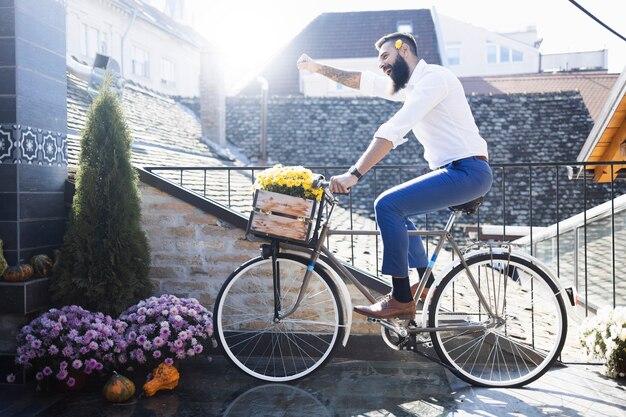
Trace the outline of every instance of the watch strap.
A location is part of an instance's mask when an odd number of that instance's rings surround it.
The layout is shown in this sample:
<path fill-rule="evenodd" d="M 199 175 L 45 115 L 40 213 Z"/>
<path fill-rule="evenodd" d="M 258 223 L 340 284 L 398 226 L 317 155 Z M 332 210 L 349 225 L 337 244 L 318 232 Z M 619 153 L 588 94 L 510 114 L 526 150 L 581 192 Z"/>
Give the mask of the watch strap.
<path fill-rule="evenodd" d="M 348 172 L 352 175 L 353 175 L 359 180 L 361 179 L 363 175 L 358 171 L 357 167 L 353 165 L 349 170 Z"/>

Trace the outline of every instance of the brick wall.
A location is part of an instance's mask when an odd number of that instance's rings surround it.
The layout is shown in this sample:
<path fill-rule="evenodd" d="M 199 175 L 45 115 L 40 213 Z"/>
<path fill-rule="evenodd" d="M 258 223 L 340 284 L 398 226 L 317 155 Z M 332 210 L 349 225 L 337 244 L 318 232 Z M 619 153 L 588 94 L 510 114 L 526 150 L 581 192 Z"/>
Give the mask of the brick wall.
<path fill-rule="evenodd" d="M 259 243 L 245 240 L 245 231 L 151 186 L 141 183 L 142 225 L 147 235 L 151 249 L 152 265 L 150 276 L 155 285 L 155 294 L 172 294 L 182 297 L 195 297 L 207 308 L 212 310 L 218 293 L 223 283 L 238 266 L 259 253 Z M 380 333 L 380 327 L 366 323 L 364 318 L 354 315 L 353 334 Z M 366 300 L 353 285 L 348 285 L 353 303 L 368 304 Z"/>

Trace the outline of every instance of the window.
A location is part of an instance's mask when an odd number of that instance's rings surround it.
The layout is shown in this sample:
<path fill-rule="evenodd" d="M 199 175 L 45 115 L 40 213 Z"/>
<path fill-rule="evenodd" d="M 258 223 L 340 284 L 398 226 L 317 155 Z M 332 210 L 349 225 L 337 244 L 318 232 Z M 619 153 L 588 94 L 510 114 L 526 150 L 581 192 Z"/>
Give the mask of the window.
<path fill-rule="evenodd" d="M 497 63 L 497 46 L 496 44 L 488 41 L 486 47 L 487 63 L 492 64 Z"/>
<path fill-rule="evenodd" d="M 502 46 L 492 42 L 487 41 L 486 46 L 486 55 L 488 64 L 504 63 L 519 62 L 523 62 L 523 53 L 517 50 Z"/>
<path fill-rule="evenodd" d="M 135 46 L 133 47 L 132 62 L 132 73 L 144 77 L 149 77 L 149 60 L 147 51 L 139 47 Z"/>
<path fill-rule="evenodd" d="M 409 33 L 413 34 L 413 26 L 411 21 L 401 21 L 397 22 L 397 31 L 400 32 Z"/>
<path fill-rule="evenodd" d="M 461 42 L 451 42 L 446 44 L 446 48 L 447 64 L 451 66 L 460 65 L 461 61 Z"/>
<path fill-rule="evenodd" d="M 96 53 L 100 53 L 106 55 L 108 54 L 108 34 L 86 24 L 82 23 L 81 26 L 80 52 L 84 57 L 91 58 L 95 58 Z"/>
<path fill-rule="evenodd" d="M 509 48 L 500 46 L 500 62 L 503 63 L 508 63 L 510 60 L 510 50 Z"/>
<path fill-rule="evenodd" d="M 161 58 L 161 72 L 160 70 L 161 78 L 161 84 L 171 86 L 175 85 L 175 67 L 173 62 L 165 58 Z"/>

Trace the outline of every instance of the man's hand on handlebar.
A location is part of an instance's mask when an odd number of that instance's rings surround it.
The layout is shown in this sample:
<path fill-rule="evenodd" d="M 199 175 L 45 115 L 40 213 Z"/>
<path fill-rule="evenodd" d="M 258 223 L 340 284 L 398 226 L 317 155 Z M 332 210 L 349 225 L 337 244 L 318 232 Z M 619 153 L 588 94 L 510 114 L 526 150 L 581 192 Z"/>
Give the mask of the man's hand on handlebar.
<path fill-rule="evenodd" d="M 345 173 L 337 176 L 332 176 L 330 180 L 330 189 L 332 193 L 339 194 L 345 194 L 349 192 L 351 187 L 357 184 L 358 180 L 355 176 L 349 173 Z"/>

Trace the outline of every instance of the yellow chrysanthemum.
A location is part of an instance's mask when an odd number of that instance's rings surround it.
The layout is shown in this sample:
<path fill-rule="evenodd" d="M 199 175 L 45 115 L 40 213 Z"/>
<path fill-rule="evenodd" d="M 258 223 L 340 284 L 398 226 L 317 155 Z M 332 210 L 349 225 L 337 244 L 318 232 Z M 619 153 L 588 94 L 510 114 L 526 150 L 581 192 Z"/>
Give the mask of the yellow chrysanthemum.
<path fill-rule="evenodd" d="M 305 198 L 312 198 L 318 201 L 323 197 L 323 189 L 312 189 L 313 179 L 313 173 L 308 169 L 301 166 L 291 166 L 283 167 L 280 163 L 259 173 L 253 186 L 253 189 L 259 189 L 277 192 L 289 195 Z"/>

